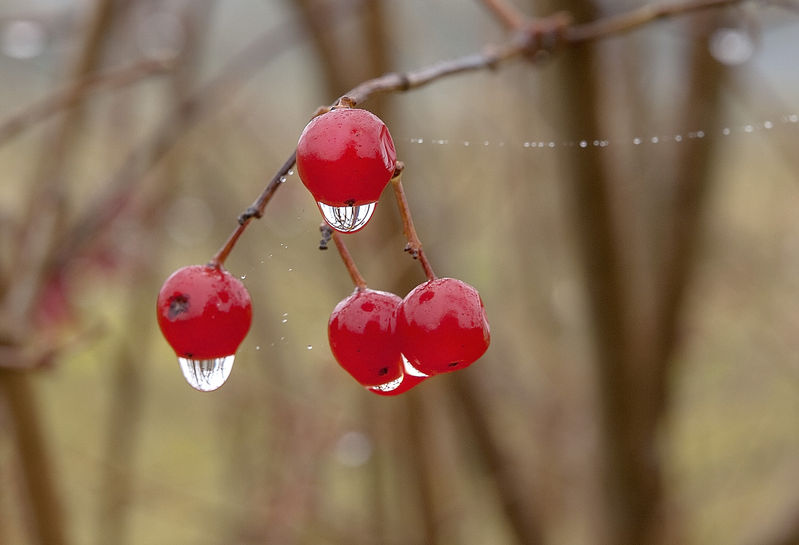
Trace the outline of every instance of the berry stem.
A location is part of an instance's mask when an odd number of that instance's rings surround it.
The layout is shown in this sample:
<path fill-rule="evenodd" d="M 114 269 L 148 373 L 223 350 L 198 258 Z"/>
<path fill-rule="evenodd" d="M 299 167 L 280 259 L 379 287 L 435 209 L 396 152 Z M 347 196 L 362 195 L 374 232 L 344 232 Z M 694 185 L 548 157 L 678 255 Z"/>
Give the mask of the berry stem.
<path fill-rule="evenodd" d="M 391 180 L 392 187 L 396 198 L 398 207 L 403 221 L 403 231 L 408 242 L 404 250 L 410 254 L 414 259 L 418 259 L 423 269 L 428 280 L 435 280 L 436 276 L 423 250 L 422 245 L 414 226 L 411 213 L 401 180 L 404 165 L 401 161 L 397 161 L 394 174 Z"/>
<path fill-rule="evenodd" d="M 342 239 L 339 233 L 334 230 L 324 222 L 320 228 L 323 232 L 323 240 L 328 237 L 332 239 L 344 264 L 348 271 L 354 284 L 359 291 L 367 288 L 366 281 L 360 273 L 346 245 Z"/>

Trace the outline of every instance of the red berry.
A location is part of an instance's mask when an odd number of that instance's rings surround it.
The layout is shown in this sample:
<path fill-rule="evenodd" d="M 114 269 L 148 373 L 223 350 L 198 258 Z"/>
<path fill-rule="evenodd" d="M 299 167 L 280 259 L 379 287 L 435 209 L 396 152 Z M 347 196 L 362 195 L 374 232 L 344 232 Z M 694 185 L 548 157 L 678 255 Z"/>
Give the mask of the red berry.
<path fill-rule="evenodd" d="M 250 296 L 241 281 L 222 268 L 203 265 L 192 265 L 177 270 L 167 279 L 160 290 L 157 302 L 157 317 L 162 333 L 179 357 L 191 360 L 210 360 L 233 355 L 248 332 L 251 323 L 252 313 Z"/>
<path fill-rule="evenodd" d="M 355 380 L 367 387 L 380 385 L 402 378 L 402 358 L 396 333 L 396 310 L 402 300 L 395 294 L 362 288 L 337 304 L 331 315 L 328 326 L 328 334 L 331 351 L 341 367 L 350 373 Z"/>
<path fill-rule="evenodd" d="M 392 138 L 386 126 L 377 116 L 365 110 L 350 108 L 338 108 L 312 119 L 304 129 L 299 139 L 296 159 L 298 173 L 303 183 L 314 196 L 326 220 L 332 227 L 345 232 L 352 232 L 364 226 L 371 216 L 376 202 L 395 170 L 396 154 Z"/>
<path fill-rule="evenodd" d="M 367 388 L 373 393 L 384 396 L 395 396 L 406 392 L 428 378 L 428 375 L 422 373 L 410 365 L 407 359 L 403 358 L 404 368 L 401 378 L 390 382 Z"/>
<path fill-rule="evenodd" d="M 476 289 L 460 280 L 449 278 L 440 278 L 418 286 L 405 297 L 397 312 L 397 326 L 401 340 L 403 353 L 414 367 L 429 375 L 461 369 L 476 361 L 489 348 L 490 334 L 483 303 Z"/>

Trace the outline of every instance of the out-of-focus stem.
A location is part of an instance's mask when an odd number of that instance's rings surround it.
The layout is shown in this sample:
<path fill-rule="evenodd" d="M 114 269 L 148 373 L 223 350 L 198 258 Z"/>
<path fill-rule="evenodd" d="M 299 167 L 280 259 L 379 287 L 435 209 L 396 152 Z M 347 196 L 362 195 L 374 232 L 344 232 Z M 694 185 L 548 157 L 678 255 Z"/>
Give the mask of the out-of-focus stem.
<path fill-rule="evenodd" d="M 428 280 L 435 280 L 436 276 L 431 266 L 424 253 L 421 242 L 418 236 L 413 223 L 412 217 L 402 184 L 401 179 L 404 168 L 404 164 L 398 161 L 394 175 L 391 180 L 392 185 L 402 219 L 403 223 L 403 231 L 407 241 L 405 249 L 414 259 L 418 259 L 423 269 Z"/>
<path fill-rule="evenodd" d="M 357 268 L 353 259 L 340 234 L 337 232 L 331 229 L 331 237 L 336 247 L 343 262 L 349 273 L 354 284 L 358 290 L 366 289 L 367 285 L 363 277 Z"/>

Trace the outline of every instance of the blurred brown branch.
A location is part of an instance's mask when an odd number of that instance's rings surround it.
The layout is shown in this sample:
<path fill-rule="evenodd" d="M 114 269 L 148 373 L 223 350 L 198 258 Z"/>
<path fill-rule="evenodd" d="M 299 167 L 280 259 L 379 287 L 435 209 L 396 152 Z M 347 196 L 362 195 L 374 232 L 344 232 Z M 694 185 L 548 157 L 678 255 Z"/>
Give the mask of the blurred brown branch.
<path fill-rule="evenodd" d="M 167 73 L 173 69 L 172 63 L 148 59 L 143 59 L 120 68 L 109 70 L 105 72 L 91 74 L 50 95 L 31 104 L 0 122 L 0 146 L 29 128 L 64 109 L 71 107 L 76 101 L 81 100 L 93 93 L 103 90 L 113 90 L 133 84 L 153 75 L 161 75 Z"/>
<path fill-rule="evenodd" d="M 599 19 L 591 23 L 575 24 L 567 13 L 557 13 L 548 17 L 531 20 L 523 27 L 516 30 L 508 41 L 498 45 L 486 47 L 483 52 L 436 63 L 419 69 L 402 73 L 392 73 L 362 82 L 342 95 L 348 97 L 356 106 L 378 95 L 393 92 L 403 92 L 418 88 L 447 77 L 468 72 L 495 68 L 500 64 L 524 55 L 532 58 L 537 52 L 551 52 L 552 48 L 583 43 L 623 33 L 661 19 L 737 3 L 743 0 L 692 0 L 680 2 L 669 2 L 632 10 L 623 14 Z M 258 197 L 239 217 L 239 224 L 214 258 L 222 263 L 253 217 L 260 218 L 272 196 L 293 167 L 296 159 L 293 153 L 286 160 Z"/>

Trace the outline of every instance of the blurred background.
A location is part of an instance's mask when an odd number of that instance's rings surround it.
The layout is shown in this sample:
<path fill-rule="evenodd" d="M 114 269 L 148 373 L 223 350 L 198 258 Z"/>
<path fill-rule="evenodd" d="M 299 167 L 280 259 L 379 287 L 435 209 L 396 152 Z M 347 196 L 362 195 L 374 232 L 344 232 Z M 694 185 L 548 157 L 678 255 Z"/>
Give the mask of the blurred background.
<path fill-rule="evenodd" d="M 226 385 L 207 395 L 189 388 L 155 322 L 155 298 L 163 279 L 180 266 L 208 261 L 292 150 L 311 114 L 362 80 L 476 52 L 508 38 L 508 31 L 481 0 L 255 0 L 0 0 L 0 543 L 6 544 L 666 544 L 786 545 L 799 543 L 799 72 L 799 4 L 792 1 L 750 2 L 675 17 L 593 43 L 442 80 L 412 92 L 377 97 L 364 105 L 386 120 L 406 169 L 403 179 L 420 237 L 438 276 L 456 276 L 480 290 L 491 323 L 492 344 L 485 356 L 467 370 L 433 378 L 399 398 L 376 397 L 359 386 L 333 361 L 325 328 L 332 309 L 353 287 L 335 251 L 318 251 L 320 217 L 312 198 L 292 173 L 258 221 L 252 223 L 225 264 L 251 291 L 255 318 Z M 368 228 L 345 239 L 370 287 L 403 295 L 425 279 L 420 267 L 405 254 L 401 224 L 390 195 L 385 193 Z M 516 2 L 512 5 L 531 16 L 566 10 L 582 23 L 638 7 L 640 2 Z"/>

